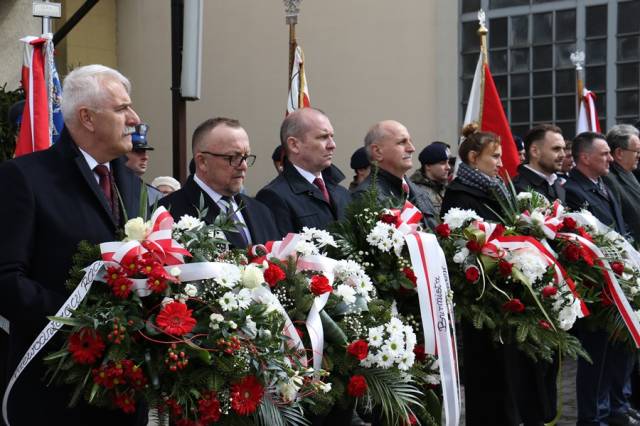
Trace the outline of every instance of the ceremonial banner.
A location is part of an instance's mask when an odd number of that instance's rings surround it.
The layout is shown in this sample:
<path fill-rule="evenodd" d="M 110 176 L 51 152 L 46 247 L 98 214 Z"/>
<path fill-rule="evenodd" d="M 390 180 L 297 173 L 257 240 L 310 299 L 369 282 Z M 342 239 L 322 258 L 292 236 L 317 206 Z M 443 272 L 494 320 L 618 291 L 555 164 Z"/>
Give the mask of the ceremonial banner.
<path fill-rule="evenodd" d="M 576 134 L 589 131 L 592 132 L 601 133 L 601 130 L 595 105 L 596 95 L 584 87 L 579 108 L 578 118 L 576 126 Z"/>
<path fill-rule="evenodd" d="M 295 52 L 294 61 L 290 79 L 290 88 L 287 103 L 287 115 L 299 108 L 310 107 L 310 101 L 304 66 L 304 57 L 301 46 L 297 46 Z"/>

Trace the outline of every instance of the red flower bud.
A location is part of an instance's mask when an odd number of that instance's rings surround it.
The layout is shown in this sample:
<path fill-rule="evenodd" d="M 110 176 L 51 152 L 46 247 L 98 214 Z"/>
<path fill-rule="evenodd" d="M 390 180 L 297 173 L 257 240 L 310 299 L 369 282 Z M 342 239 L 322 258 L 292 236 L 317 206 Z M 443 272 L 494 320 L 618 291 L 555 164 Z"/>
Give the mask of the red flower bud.
<path fill-rule="evenodd" d="M 517 313 L 521 313 L 525 310 L 525 306 L 524 305 L 519 299 L 515 298 L 503 304 L 503 309 L 509 312 Z"/>
<path fill-rule="evenodd" d="M 477 282 L 480 276 L 480 272 L 478 268 L 476 266 L 470 265 L 472 266 L 468 266 L 465 270 L 465 276 L 466 280 L 472 283 L 473 283 Z"/>
<path fill-rule="evenodd" d="M 405 267 L 404 269 L 403 267 L 403 273 L 408 280 L 411 281 L 414 286 L 414 288 L 417 284 L 417 278 L 413 270 L 409 267 Z"/>
<path fill-rule="evenodd" d="M 482 245 L 478 242 L 474 240 L 470 240 L 466 243 L 466 247 L 472 252 L 480 252 L 481 248 L 482 250 Z"/>
<path fill-rule="evenodd" d="M 546 330 L 548 330 L 552 328 L 550 323 L 545 320 L 540 320 L 539 323 L 540 327 Z"/>
<path fill-rule="evenodd" d="M 438 225 L 437 225 L 435 229 L 436 233 L 443 238 L 447 238 L 450 236 L 451 232 L 449 225 L 446 223 L 442 223 Z"/>
<path fill-rule="evenodd" d="M 558 288 L 552 285 L 548 285 L 544 287 L 543 287 L 541 291 L 543 297 L 545 297 L 545 298 L 553 296 L 557 294 L 558 290 Z"/>
<path fill-rule="evenodd" d="M 611 262 L 611 267 L 614 273 L 615 273 L 620 276 L 621 275 L 623 274 L 624 270 L 624 265 L 622 262 L 618 261 L 613 261 L 615 262 Z"/>
<path fill-rule="evenodd" d="M 387 224 L 395 225 L 397 220 L 397 217 L 394 215 L 390 213 L 383 213 L 382 215 L 381 213 L 380 221 L 381 221 Z"/>
<path fill-rule="evenodd" d="M 565 217 L 563 220 L 563 228 L 567 230 L 573 230 L 575 229 L 577 225 L 576 221 L 572 218 L 570 217 Z"/>
<path fill-rule="evenodd" d="M 498 267 L 500 275 L 504 277 L 508 277 L 510 276 L 512 272 L 513 264 L 505 260 L 501 259 L 500 261 L 499 259 Z"/>

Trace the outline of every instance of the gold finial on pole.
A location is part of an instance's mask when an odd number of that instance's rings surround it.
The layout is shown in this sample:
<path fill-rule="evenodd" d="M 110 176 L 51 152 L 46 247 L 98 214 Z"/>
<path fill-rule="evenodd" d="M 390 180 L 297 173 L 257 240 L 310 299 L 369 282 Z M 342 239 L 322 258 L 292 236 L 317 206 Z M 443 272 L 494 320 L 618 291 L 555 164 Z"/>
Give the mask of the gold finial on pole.
<path fill-rule="evenodd" d="M 480 9 L 477 14 L 478 19 L 479 23 L 479 27 L 477 33 L 479 35 L 481 44 L 481 52 L 483 57 L 483 61 L 485 64 L 488 63 L 487 39 L 488 30 L 486 26 L 486 18 L 484 10 Z"/>
<path fill-rule="evenodd" d="M 576 78 L 577 82 L 576 86 L 577 92 L 577 104 L 579 108 L 583 95 L 584 83 L 582 73 L 583 75 L 583 67 L 585 60 L 585 53 L 580 50 L 576 50 L 575 52 L 571 53 L 570 58 L 576 69 Z"/>
<path fill-rule="evenodd" d="M 283 0 L 285 7 L 286 24 L 289 26 L 289 64 L 287 76 L 288 84 L 289 91 L 291 87 L 291 73 L 293 65 L 295 52 L 297 45 L 295 27 L 300 10 L 299 6 L 302 0 Z"/>

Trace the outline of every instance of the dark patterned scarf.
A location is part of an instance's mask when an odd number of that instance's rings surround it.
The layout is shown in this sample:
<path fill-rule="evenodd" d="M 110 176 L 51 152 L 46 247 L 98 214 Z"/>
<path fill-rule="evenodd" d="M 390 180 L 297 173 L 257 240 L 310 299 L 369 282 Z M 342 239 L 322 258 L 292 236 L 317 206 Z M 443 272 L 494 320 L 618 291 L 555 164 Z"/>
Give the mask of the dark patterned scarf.
<path fill-rule="evenodd" d="M 475 188 L 495 197 L 499 197 L 504 201 L 510 200 L 507 189 L 503 181 L 498 177 L 492 178 L 472 168 L 462 161 L 459 165 L 456 177 L 460 182 L 468 186 Z"/>

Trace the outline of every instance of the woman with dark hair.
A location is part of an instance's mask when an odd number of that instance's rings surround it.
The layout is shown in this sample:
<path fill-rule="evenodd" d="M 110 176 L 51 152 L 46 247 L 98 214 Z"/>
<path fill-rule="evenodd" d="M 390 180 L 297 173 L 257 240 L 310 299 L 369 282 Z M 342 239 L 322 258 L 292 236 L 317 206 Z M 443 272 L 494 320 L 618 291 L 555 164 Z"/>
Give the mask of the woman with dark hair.
<path fill-rule="evenodd" d="M 527 426 L 543 425 L 547 415 L 539 402 L 536 379 L 534 374 L 535 364 L 513 345 L 494 342 L 490 331 L 476 329 L 469 321 L 462 319 L 462 377 L 465 389 L 465 409 L 467 426 L 479 426 L 492 425 L 509 426 L 523 423 Z M 505 184 L 497 174 L 502 164 L 501 158 L 502 152 L 500 140 L 495 134 L 488 132 L 479 132 L 476 124 L 466 125 L 463 131 L 464 139 L 459 148 L 458 154 L 462 162 L 458 166 L 456 177 L 448 187 L 445 193 L 441 211 L 442 216 L 452 208 L 472 209 L 486 221 L 498 222 L 502 211 L 498 197 L 506 200 L 509 195 Z"/>

